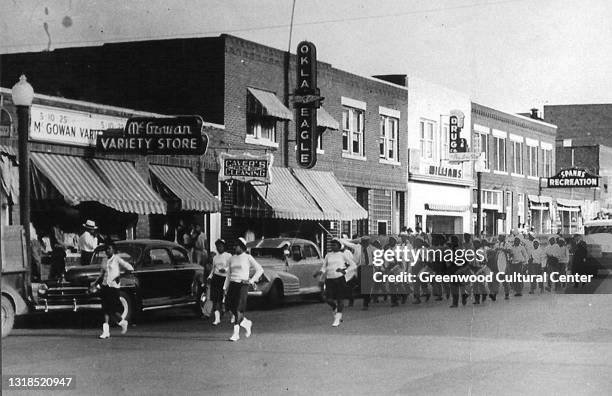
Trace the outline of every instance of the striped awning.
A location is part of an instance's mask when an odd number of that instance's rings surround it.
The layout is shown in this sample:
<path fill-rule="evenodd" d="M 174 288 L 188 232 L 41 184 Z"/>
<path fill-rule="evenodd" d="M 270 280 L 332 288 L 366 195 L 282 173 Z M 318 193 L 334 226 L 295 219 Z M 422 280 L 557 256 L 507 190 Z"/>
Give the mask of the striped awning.
<path fill-rule="evenodd" d="M 580 207 L 583 203 L 583 201 L 577 200 L 567 199 L 561 198 L 557 198 L 556 200 L 557 204 L 566 207 L 576 207 L 576 208 Z"/>
<path fill-rule="evenodd" d="M 334 130 L 339 130 L 339 122 L 332 117 L 322 106 L 317 109 L 317 126 L 319 127 L 328 128 Z"/>
<path fill-rule="evenodd" d="M 350 221 L 368 218 L 368 213 L 346 190 L 335 177 L 331 172 L 307 170 L 303 169 L 293 169 L 292 172 L 299 181 L 312 196 L 323 212 L 328 217 L 333 215 L 333 220 Z"/>
<path fill-rule="evenodd" d="M 180 210 L 188 211 L 219 212 L 221 209 L 221 203 L 195 176 L 190 170 L 186 168 L 157 165 L 150 165 L 149 168 L 151 172 L 161 183 L 165 185 L 180 203 Z"/>
<path fill-rule="evenodd" d="M 76 206 L 83 202 L 97 202 L 121 212 L 144 214 L 162 214 L 166 212 L 166 204 L 147 184 L 138 174 L 131 163 L 122 161 L 115 161 L 95 159 L 90 162 L 80 157 L 42 153 L 31 153 L 32 164 L 51 182 L 69 205 Z"/>
<path fill-rule="evenodd" d="M 17 154 L 16 155 L 16 150 L 11 146 L 0 144 L 0 154 L 6 155 L 10 157 L 16 158 Z"/>
<path fill-rule="evenodd" d="M 261 104 L 266 115 L 280 119 L 287 120 L 293 120 L 293 112 L 283 105 L 283 104 L 274 93 L 253 88 L 248 87 L 247 89 L 250 94 Z"/>
<path fill-rule="evenodd" d="M 425 209 L 428 210 L 433 211 L 456 212 L 464 212 L 469 210 L 469 206 L 465 205 L 458 205 L 438 204 L 434 204 L 428 203 L 426 204 L 425 205 Z"/>
<path fill-rule="evenodd" d="M 545 204 L 549 204 L 552 202 L 552 198 L 548 196 L 530 195 L 532 194 L 528 195 L 528 200 L 532 202 L 532 203 Z"/>
<path fill-rule="evenodd" d="M 336 217 L 333 212 L 327 213 L 322 211 L 309 193 L 302 187 L 298 181 L 292 174 L 290 168 L 271 167 L 271 183 L 268 185 L 252 185 L 259 196 L 270 206 L 273 211 L 272 218 L 295 220 L 331 220 Z"/>

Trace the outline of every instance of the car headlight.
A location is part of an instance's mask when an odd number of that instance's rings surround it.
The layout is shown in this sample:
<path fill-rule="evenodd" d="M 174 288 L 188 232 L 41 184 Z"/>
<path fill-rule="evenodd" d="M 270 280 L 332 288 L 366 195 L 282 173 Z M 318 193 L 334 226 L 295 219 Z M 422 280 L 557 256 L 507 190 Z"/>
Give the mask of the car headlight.
<path fill-rule="evenodd" d="M 47 285 L 43 283 L 38 286 L 38 291 L 37 289 L 38 295 L 44 295 L 46 294 L 48 290 L 48 286 Z"/>

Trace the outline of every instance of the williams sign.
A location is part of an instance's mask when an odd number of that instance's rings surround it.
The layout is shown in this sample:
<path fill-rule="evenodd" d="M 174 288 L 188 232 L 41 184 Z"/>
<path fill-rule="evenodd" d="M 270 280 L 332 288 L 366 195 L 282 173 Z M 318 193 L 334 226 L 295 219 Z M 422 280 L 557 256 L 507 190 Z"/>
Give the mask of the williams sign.
<path fill-rule="evenodd" d="M 208 145 L 208 136 L 202 132 L 204 122 L 200 116 L 176 116 L 159 118 L 135 117 L 128 120 L 123 130 L 107 130 L 97 136 L 96 149 L 101 152 L 169 155 L 201 155 L 205 153 Z"/>
<path fill-rule="evenodd" d="M 317 78 L 316 49 L 313 43 L 303 41 L 298 44 L 297 51 L 297 85 L 294 95 L 294 105 L 297 110 L 296 125 L 297 161 L 298 165 L 304 168 L 311 168 L 316 164 L 317 131 L 317 109 L 320 105 L 322 99 L 319 95 L 319 91 L 317 87 Z"/>
<path fill-rule="evenodd" d="M 590 174 L 586 170 L 577 168 L 568 169 L 562 170 L 556 175 L 547 179 L 547 187 L 550 188 L 594 187 L 598 187 L 599 183 L 598 176 Z"/>

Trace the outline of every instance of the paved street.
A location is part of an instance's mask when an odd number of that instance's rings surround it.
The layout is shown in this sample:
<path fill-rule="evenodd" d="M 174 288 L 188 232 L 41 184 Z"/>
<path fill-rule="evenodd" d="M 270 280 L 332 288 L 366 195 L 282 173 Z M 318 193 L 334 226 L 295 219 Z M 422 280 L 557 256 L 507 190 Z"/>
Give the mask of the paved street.
<path fill-rule="evenodd" d="M 331 328 L 332 315 L 325 304 L 311 302 L 293 303 L 274 310 L 253 309 L 248 316 L 254 321 L 254 336 L 235 343 L 226 341 L 232 330 L 227 322 L 215 329 L 204 321 L 192 318 L 189 311 L 173 310 L 148 316 L 122 337 L 116 328 L 110 340 L 99 340 L 95 315 L 22 323 L 2 345 L 3 374 L 72 374 L 77 376 L 77 395 L 286 394 L 340 394 L 485 395 L 494 394 L 605 395 L 612 386 L 612 295 L 527 295 L 507 301 L 449 309 L 447 301 L 391 308 L 388 303 L 376 304 L 368 311 L 360 311 L 361 300 L 346 310 L 345 321 L 339 328 Z"/>

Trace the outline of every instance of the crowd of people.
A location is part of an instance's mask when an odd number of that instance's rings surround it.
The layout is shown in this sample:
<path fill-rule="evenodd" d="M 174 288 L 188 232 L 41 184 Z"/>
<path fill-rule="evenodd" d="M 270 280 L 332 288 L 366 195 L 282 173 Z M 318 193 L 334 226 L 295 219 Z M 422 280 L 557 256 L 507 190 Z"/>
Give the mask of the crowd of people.
<path fill-rule="evenodd" d="M 352 306 L 356 295 L 363 299 L 362 309 L 367 310 L 374 303 L 389 301 L 393 307 L 407 303 L 411 298 L 414 305 L 432 300 L 436 301 L 449 300 L 451 309 L 467 304 L 470 298 L 475 305 L 486 303 L 487 299 L 495 302 L 500 294 L 507 300 L 512 296 L 517 298 L 522 296 L 525 283 L 521 281 L 509 282 L 422 282 L 419 274 L 424 272 L 430 275 L 471 274 L 477 275 L 504 274 L 539 275 L 556 272 L 560 274 L 572 273 L 576 274 L 583 273 L 587 257 L 586 243 L 577 236 L 568 241 L 559 235 L 551 236 L 544 247 L 533 233 L 516 233 L 508 235 L 499 235 L 496 240 L 473 239 L 471 234 L 455 235 L 430 234 L 420 231 L 415 234 L 404 228 L 398 238 L 388 237 L 383 247 L 379 239 L 367 236 L 333 239 L 331 252 L 326 255 L 322 269 L 315 276 L 323 274 L 328 302 L 334 313 L 333 326 L 338 326 L 342 320 L 343 300 L 348 299 L 348 305 Z M 427 249 L 448 251 L 471 250 L 476 253 L 472 257 L 482 257 L 482 260 L 472 259 L 464 263 L 450 260 L 432 259 L 424 255 L 413 261 L 399 259 L 394 253 L 398 247 L 412 250 Z M 529 294 L 552 292 L 567 285 L 561 282 L 552 283 L 549 275 L 547 284 L 536 282 L 529 283 Z M 404 273 L 413 274 L 414 282 L 372 282 L 376 272 L 397 275 Z M 383 254 L 377 256 L 385 258 L 382 265 L 374 265 L 376 250 L 383 250 Z M 582 286 L 575 282 L 574 287 Z"/>

